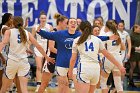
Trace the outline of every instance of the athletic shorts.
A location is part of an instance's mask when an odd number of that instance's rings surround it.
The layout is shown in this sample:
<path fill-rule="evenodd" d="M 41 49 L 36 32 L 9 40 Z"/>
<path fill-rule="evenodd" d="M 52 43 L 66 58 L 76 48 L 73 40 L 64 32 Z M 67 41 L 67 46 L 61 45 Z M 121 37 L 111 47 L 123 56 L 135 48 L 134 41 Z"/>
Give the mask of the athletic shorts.
<path fill-rule="evenodd" d="M 43 72 L 54 73 L 55 71 L 55 64 L 54 64 L 50 62 L 45 61 L 43 68 Z"/>
<path fill-rule="evenodd" d="M 26 58 L 18 61 L 17 61 L 10 59 L 7 60 L 6 66 L 4 70 L 5 74 L 5 76 L 9 79 L 14 79 L 16 74 L 18 75 L 16 76 L 29 77 L 30 64 L 29 63 L 27 58 Z"/>
<path fill-rule="evenodd" d="M 41 57 L 43 57 L 43 55 L 39 52 L 37 48 L 34 48 L 34 52 L 36 56 Z M 44 51 L 45 51 L 45 50 L 44 49 Z"/>
<path fill-rule="evenodd" d="M 128 61 L 127 55 L 127 51 L 121 51 L 121 55 L 122 61 L 123 63 Z"/>
<path fill-rule="evenodd" d="M 89 83 L 91 85 L 96 85 L 98 83 L 100 75 L 100 67 L 99 63 L 91 62 L 81 62 L 83 63 L 79 63 L 78 66 L 77 77 L 76 77 L 78 81 L 78 82 L 85 83 Z"/>
<path fill-rule="evenodd" d="M 68 69 L 70 68 L 67 68 L 56 66 L 56 74 L 60 76 L 67 76 L 68 74 Z M 77 74 L 77 68 L 74 68 L 73 70 L 73 74 Z"/>
<path fill-rule="evenodd" d="M 119 71 L 118 67 L 116 66 L 112 63 L 106 58 L 104 59 L 106 60 L 104 60 L 102 69 L 107 73 L 110 74 L 112 70 L 113 71 Z M 121 64 L 122 64 L 122 59 L 120 54 L 116 55 L 113 55 L 116 60 Z"/>
<path fill-rule="evenodd" d="M 35 55 L 39 57 L 43 57 L 43 56 L 35 46 L 34 51 Z M 47 55 L 50 55 L 50 50 L 48 49 Z M 43 47 L 44 51 L 46 51 L 45 47 L 44 49 Z"/>

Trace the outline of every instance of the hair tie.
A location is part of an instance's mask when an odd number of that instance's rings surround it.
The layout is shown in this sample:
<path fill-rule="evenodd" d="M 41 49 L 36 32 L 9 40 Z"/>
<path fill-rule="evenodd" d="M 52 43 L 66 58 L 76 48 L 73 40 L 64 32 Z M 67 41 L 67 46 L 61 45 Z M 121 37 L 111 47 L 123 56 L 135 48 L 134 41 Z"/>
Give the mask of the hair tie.
<path fill-rule="evenodd" d="M 22 25 L 20 23 L 16 26 L 21 27 Z"/>

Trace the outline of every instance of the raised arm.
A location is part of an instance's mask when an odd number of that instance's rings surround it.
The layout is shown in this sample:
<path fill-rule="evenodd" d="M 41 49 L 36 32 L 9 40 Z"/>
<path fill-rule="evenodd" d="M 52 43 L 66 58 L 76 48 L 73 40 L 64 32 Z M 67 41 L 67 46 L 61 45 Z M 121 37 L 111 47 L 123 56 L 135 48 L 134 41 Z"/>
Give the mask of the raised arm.
<path fill-rule="evenodd" d="M 55 41 L 49 40 L 49 47 L 50 51 L 56 54 L 57 54 L 57 49 L 55 47 Z"/>
<path fill-rule="evenodd" d="M 116 40 L 120 37 L 117 35 L 114 35 L 110 36 L 96 36 L 99 38 L 103 41 L 112 40 Z"/>
<path fill-rule="evenodd" d="M 42 30 L 39 30 L 37 33 L 42 37 L 47 39 L 57 41 L 59 37 L 59 32 L 50 32 Z"/>

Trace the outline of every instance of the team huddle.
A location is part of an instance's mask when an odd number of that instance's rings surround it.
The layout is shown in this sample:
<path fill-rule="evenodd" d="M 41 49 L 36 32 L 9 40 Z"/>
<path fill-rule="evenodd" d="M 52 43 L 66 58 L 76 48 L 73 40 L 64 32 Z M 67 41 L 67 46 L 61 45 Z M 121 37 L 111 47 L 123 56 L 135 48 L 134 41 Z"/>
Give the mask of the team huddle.
<path fill-rule="evenodd" d="M 40 93 L 44 93 L 55 71 L 57 75 L 57 79 L 58 85 L 57 93 L 70 93 L 69 80 L 73 80 L 74 83 L 75 93 L 94 93 L 97 88 L 101 88 L 103 93 L 108 93 L 107 79 L 112 72 L 113 76 L 115 87 L 118 93 L 123 93 L 123 86 L 122 84 L 123 78 L 126 72 L 124 66 L 125 62 L 127 62 L 129 58 L 132 59 L 130 56 L 131 54 L 131 42 L 130 35 L 124 29 L 124 22 L 122 21 L 117 25 L 114 20 L 108 20 L 104 26 L 102 17 L 98 17 L 93 21 L 93 25 L 87 21 L 83 21 L 79 19 L 71 18 L 67 18 L 65 15 L 55 14 L 54 17 L 56 20 L 56 27 L 53 27 L 46 22 L 46 14 L 43 12 L 41 12 L 39 17 L 40 23 L 34 26 L 31 33 L 25 29 L 27 24 L 22 18 L 23 17 L 17 16 L 13 17 L 11 13 L 5 13 L 2 17 L 2 21 L 0 29 L 1 40 L 0 45 L 0 75 L 2 83 L 0 86 L 0 93 L 6 93 L 6 92 L 13 82 L 15 82 L 17 89 L 17 93 L 28 93 L 28 89 L 27 86 L 30 68 L 30 65 L 28 61 L 28 54 L 35 54 L 36 68 L 36 77 L 37 87 L 35 92 Z M 140 44 L 134 48 L 134 50 L 140 52 Z M 34 47 L 33 51 L 31 48 L 32 44 Z M 131 80 L 133 75 L 131 73 Z M 136 27 L 140 29 L 140 26 Z M 137 61 L 140 61 L 138 58 Z"/>

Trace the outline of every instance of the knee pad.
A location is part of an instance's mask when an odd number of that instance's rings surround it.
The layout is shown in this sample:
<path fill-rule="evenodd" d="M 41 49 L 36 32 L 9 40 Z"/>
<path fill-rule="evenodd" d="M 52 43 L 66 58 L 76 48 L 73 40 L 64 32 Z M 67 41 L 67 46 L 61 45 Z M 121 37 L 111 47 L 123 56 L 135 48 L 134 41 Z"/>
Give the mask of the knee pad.
<path fill-rule="evenodd" d="M 101 89 L 107 89 L 107 83 L 106 85 L 107 81 L 107 78 L 106 78 L 102 76 L 101 77 L 100 83 Z"/>
<path fill-rule="evenodd" d="M 121 77 L 119 76 L 114 76 L 114 82 L 117 92 L 123 91 L 123 87 L 121 81 Z"/>

